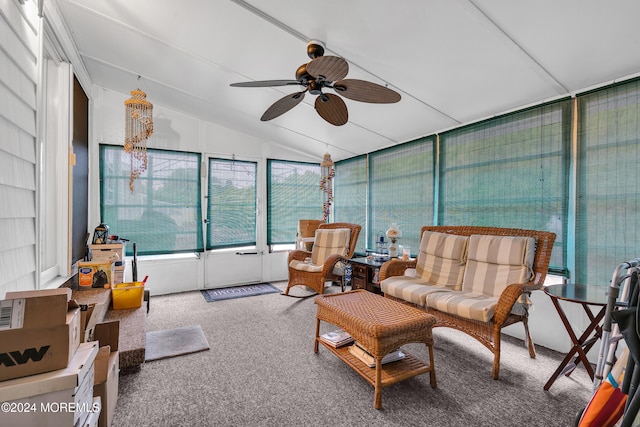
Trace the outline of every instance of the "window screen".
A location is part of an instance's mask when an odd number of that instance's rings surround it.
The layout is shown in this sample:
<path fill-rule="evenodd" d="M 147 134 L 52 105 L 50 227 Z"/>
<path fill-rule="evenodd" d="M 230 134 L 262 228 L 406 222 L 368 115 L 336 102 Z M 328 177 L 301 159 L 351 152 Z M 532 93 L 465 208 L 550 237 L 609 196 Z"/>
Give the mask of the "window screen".
<path fill-rule="evenodd" d="M 207 249 L 213 249 L 242 246 L 256 246 L 256 190 L 257 164 L 253 162 L 210 158 L 209 163 L 207 211 Z"/>
<path fill-rule="evenodd" d="M 566 273 L 566 237 L 568 185 L 568 153 L 571 117 L 569 99 L 500 117 L 441 134 L 441 150 L 439 186 L 440 209 L 438 215 L 438 222 L 443 225 L 472 225 L 522 228 L 553 231 L 557 234 L 550 264 L 552 270 Z"/>
<path fill-rule="evenodd" d="M 320 188 L 320 164 L 273 160 L 269 159 L 267 163 L 268 208 L 267 221 L 267 241 L 268 245 L 291 243 L 295 242 L 299 219 L 322 219 L 322 214 L 323 193 Z"/>
<path fill-rule="evenodd" d="M 640 157 L 640 82 L 636 80 L 577 97 L 579 106 L 577 211 L 576 220 L 576 283 L 587 283 L 607 286 L 617 265 L 640 256 L 638 244 L 640 240 L 640 193 L 638 189 Z"/>
<path fill-rule="evenodd" d="M 368 174 L 367 173 L 367 156 L 360 156 L 345 160 L 335 162 L 334 195 L 334 214 L 335 222 L 347 222 L 361 225 L 362 229 L 357 242 L 356 251 L 358 253 L 364 255 L 366 250 L 366 227 Z"/>
<path fill-rule="evenodd" d="M 375 239 L 387 230 L 392 223 L 397 223 L 403 235 L 399 241 L 400 245 L 411 246 L 412 253 L 416 254 L 419 246 L 420 230 L 423 225 L 433 224 L 433 155 L 434 139 L 429 137 L 396 146 L 369 154 L 369 160 L 370 180 L 368 245 L 369 249 L 375 249 Z"/>
<path fill-rule="evenodd" d="M 194 153 L 147 149 L 148 165 L 147 171 L 134 181 L 135 189 L 132 193 L 129 188 L 130 166 L 130 155 L 124 152 L 122 146 L 100 145 L 100 157 L 101 221 L 109 226 L 109 233 L 131 240 L 126 246 L 128 255 L 132 254 L 132 243 L 136 243 L 138 255 L 160 254 L 203 251 L 200 170 L 200 155 Z"/>

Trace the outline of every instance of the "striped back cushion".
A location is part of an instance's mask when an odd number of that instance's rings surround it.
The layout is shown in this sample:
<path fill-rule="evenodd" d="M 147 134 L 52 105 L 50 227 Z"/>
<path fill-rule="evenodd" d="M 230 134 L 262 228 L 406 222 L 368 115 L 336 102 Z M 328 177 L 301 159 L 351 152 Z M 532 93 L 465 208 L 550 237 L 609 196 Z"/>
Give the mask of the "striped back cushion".
<path fill-rule="evenodd" d="M 336 229 L 320 229 L 316 230 L 314 243 L 313 245 L 311 259 L 312 257 L 312 263 L 316 265 L 323 264 L 327 257 L 334 254 L 343 255 L 347 255 L 350 235 L 350 230 L 346 228 L 338 228 Z"/>
<path fill-rule="evenodd" d="M 461 285 L 465 268 L 465 260 L 467 248 L 468 237 L 442 233 L 425 231 L 422 236 L 419 253 L 417 258 L 416 273 L 430 284 L 449 287 L 455 290 L 460 290 Z"/>
<path fill-rule="evenodd" d="M 535 239 L 531 237 L 479 235 L 472 235 L 470 238 L 467 264 L 464 275 L 462 289 L 464 291 L 493 296 L 499 296 L 508 285 L 516 283 L 524 283 L 530 280 L 533 275 L 532 267 L 535 254 Z"/>

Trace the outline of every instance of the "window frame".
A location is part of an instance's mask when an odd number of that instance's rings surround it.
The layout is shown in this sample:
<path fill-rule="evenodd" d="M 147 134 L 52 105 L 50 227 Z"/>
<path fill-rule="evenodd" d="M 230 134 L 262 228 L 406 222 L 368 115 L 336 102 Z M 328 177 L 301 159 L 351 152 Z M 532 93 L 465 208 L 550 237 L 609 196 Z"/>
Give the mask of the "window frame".
<path fill-rule="evenodd" d="M 258 165 L 256 161 L 229 159 L 217 157 L 208 157 L 207 190 L 207 196 L 206 203 L 207 207 L 206 216 L 206 249 L 211 251 L 235 248 L 249 249 L 256 248 L 257 242 L 257 226 L 258 222 L 257 213 Z M 212 219 L 212 201 L 214 197 L 212 193 L 212 164 L 215 162 L 221 164 L 229 164 L 232 168 L 236 165 L 253 166 L 253 189 L 252 206 L 250 210 L 253 214 L 253 223 L 248 225 L 253 227 L 253 235 L 251 239 L 220 244 L 212 244 L 212 229 L 214 222 Z"/>

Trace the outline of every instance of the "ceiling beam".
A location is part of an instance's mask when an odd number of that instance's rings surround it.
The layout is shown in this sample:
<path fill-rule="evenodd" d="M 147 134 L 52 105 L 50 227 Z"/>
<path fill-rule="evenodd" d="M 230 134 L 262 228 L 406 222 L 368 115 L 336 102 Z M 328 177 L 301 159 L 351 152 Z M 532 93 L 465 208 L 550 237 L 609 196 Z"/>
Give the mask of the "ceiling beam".
<path fill-rule="evenodd" d="M 529 66 L 529 68 L 545 81 L 560 95 L 566 94 L 570 91 L 539 62 L 502 28 L 485 13 L 480 7 L 475 4 L 473 0 L 457 0 L 459 5 L 470 17 L 478 22 L 482 27 L 486 29 Z"/>

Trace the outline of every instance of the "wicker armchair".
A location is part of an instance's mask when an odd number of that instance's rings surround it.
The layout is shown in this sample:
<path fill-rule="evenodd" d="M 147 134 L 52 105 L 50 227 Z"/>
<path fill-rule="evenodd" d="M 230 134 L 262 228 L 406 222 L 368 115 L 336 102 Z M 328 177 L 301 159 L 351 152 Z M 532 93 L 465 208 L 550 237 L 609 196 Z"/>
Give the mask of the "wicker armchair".
<path fill-rule="evenodd" d="M 472 226 L 424 226 L 421 230 L 421 238 L 425 231 L 444 233 L 463 236 L 480 235 L 509 236 L 520 236 L 533 237 L 536 241 L 534 258 L 532 267 L 533 277 L 529 282 L 511 284 L 504 289 L 499 298 L 493 317 L 487 322 L 462 317 L 441 311 L 431 307 L 417 304 L 385 294 L 386 297 L 417 307 L 436 317 L 436 324 L 432 327 L 447 327 L 459 330 L 476 339 L 492 352 L 494 356 L 492 375 L 494 379 L 499 379 L 501 329 L 505 327 L 522 321 L 524 327 L 526 343 L 528 346 L 530 357 L 534 359 L 536 355 L 533 341 L 528 328 L 528 311 L 519 314 L 512 310 L 521 297 L 529 295 L 532 291 L 542 289 L 549 265 L 552 248 L 556 237 L 555 233 L 542 231 L 507 228 Z M 380 276 L 380 281 L 393 276 L 402 276 L 407 268 L 416 268 L 416 260 L 408 261 L 390 260 L 381 267 Z"/>
<path fill-rule="evenodd" d="M 339 261 L 346 261 L 353 256 L 361 229 L 360 225 L 349 223 L 338 222 L 334 223 L 320 224 L 316 233 L 316 239 L 313 245 L 312 251 L 300 250 L 291 251 L 288 256 L 288 264 L 289 278 L 287 288 L 283 295 L 289 295 L 290 288 L 294 286 L 306 286 L 319 294 L 323 294 L 326 281 L 342 281 L 342 277 L 336 266 Z M 312 263 L 305 263 L 306 258 L 312 258 Z M 323 236 L 323 241 L 319 241 L 319 236 Z M 330 233 L 334 237 L 327 238 Z"/>

